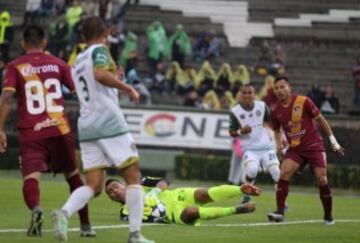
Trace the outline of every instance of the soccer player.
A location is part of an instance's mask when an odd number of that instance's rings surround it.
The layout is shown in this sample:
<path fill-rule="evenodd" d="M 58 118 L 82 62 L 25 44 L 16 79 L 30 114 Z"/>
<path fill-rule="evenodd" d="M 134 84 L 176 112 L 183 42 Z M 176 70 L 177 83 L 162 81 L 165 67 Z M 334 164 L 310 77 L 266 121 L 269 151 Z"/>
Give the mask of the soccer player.
<path fill-rule="evenodd" d="M 44 31 L 38 26 L 28 26 L 23 33 L 22 47 L 27 53 L 8 64 L 6 72 L 0 104 L 0 151 L 5 152 L 7 145 L 7 138 L 4 130 L 5 122 L 10 110 L 11 100 L 15 93 L 17 98 L 17 109 L 19 120 L 18 126 L 19 130 L 19 143 L 21 170 L 23 178 L 23 193 L 25 204 L 32 211 L 30 225 L 27 236 L 41 236 L 41 231 L 43 220 L 43 212 L 40 205 L 40 195 L 39 182 L 41 173 L 50 170 L 55 173 L 63 172 L 71 192 L 84 185 L 78 172 L 76 165 L 74 147 L 74 141 L 67 118 L 64 112 L 64 101 L 60 86 L 64 85 L 71 91 L 75 90 L 69 67 L 63 61 L 53 56 L 43 53 L 47 43 Z M 95 232 L 91 230 L 87 207 L 84 203 L 79 212 L 82 236 L 95 236 Z"/>
<path fill-rule="evenodd" d="M 280 175 L 279 162 L 275 150 L 276 148 L 273 133 L 270 127 L 270 113 L 268 108 L 263 101 L 255 101 L 255 89 L 250 83 L 241 87 L 241 102 L 231 109 L 229 132 L 232 137 L 240 137 L 241 145 L 244 152 L 242 157 L 240 173 L 245 174 L 242 176 L 238 176 L 244 181 L 250 183 L 254 183 L 258 172 L 262 169 L 269 172 L 276 186 Z M 243 202 L 244 203 L 250 200 L 249 196 L 245 195 Z"/>
<path fill-rule="evenodd" d="M 261 193 L 261 189 L 249 184 L 245 184 L 240 187 L 232 185 L 224 185 L 207 188 L 193 188 L 189 187 L 185 188 L 167 189 L 167 183 L 163 181 L 159 181 L 155 187 L 144 187 L 144 211 L 143 218 L 144 222 L 154 222 L 173 223 L 181 225 L 197 225 L 199 220 L 209 220 L 236 214 L 250 213 L 255 211 L 255 204 L 251 202 L 237 206 L 229 207 L 204 207 L 205 203 L 216 202 L 232 198 L 238 197 L 245 193 L 257 196 Z M 109 179 L 106 183 L 106 192 L 110 199 L 122 204 L 120 215 L 122 219 L 127 219 L 128 212 L 124 204 L 126 200 L 125 187 L 120 181 L 113 179 Z"/>
<path fill-rule="evenodd" d="M 292 95 L 292 91 L 287 77 L 277 77 L 274 82 L 274 91 L 279 103 L 274 107 L 271 113 L 271 117 L 273 128 L 275 132 L 275 138 L 278 150 L 280 151 L 285 147 L 289 147 L 286 152 L 281 168 L 280 179 L 278 183 L 276 195 L 277 211 L 268 214 L 268 220 L 276 222 L 280 222 L 284 221 L 284 215 L 285 201 L 288 194 L 289 182 L 293 174 L 300 170 L 307 164 L 309 164 L 316 178 L 317 184 L 319 188 L 320 197 L 324 211 L 324 221 L 326 225 L 331 225 L 335 223 L 332 217 L 332 197 L 327 178 L 327 172 L 326 168 L 327 164 L 325 151 L 322 139 L 314 121 L 316 121 L 324 131 L 329 138 L 333 150 L 339 155 L 344 156 L 344 150 L 337 141 L 328 122 L 321 114 L 310 98 L 298 95 Z M 284 130 L 286 137 L 286 141 L 280 130 Z"/>
<path fill-rule="evenodd" d="M 72 72 L 80 105 L 80 115 L 78 119 L 78 130 L 83 168 L 86 174 L 86 185 L 79 188 L 73 192 L 61 210 L 55 210 L 52 215 L 55 236 L 60 240 L 67 240 L 68 221 L 72 215 L 93 198 L 99 196 L 102 190 L 105 177 L 105 169 L 110 166 L 115 166 L 121 173 L 127 185 L 126 190 L 126 204 L 129 210 L 129 218 L 130 230 L 129 243 L 148 243 L 153 242 L 143 237 L 140 232 L 142 223 L 143 197 L 140 182 L 139 158 L 138 153 L 118 101 L 118 91 L 122 90 L 128 93 L 135 102 L 139 102 L 139 94 L 130 86 L 121 81 L 117 76 L 116 66 L 110 55 L 108 48 L 105 46 L 107 34 L 106 27 L 99 17 L 89 17 L 84 22 L 82 32 L 87 48 L 77 56 Z"/>

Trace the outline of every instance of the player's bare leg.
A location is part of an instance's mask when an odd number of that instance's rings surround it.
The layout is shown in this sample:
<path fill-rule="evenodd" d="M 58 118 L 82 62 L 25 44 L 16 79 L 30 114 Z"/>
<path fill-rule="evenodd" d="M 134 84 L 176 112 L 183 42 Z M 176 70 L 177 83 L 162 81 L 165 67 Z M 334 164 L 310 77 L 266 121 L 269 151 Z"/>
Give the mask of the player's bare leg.
<path fill-rule="evenodd" d="M 24 177 L 23 182 L 23 192 L 24 200 L 26 204 L 31 211 L 30 225 L 27 232 L 27 236 L 32 237 L 38 237 L 42 235 L 43 213 L 42 208 L 41 210 L 39 199 L 40 201 L 40 193 L 39 184 L 41 173 L 39 172 L 34 172 Z"/>
<path fill-rule="evenodd" d="M 284 221 L 285 202 L 288 194 L 289 182 L 292 176 L 299 168 L 300 167 L 298 163 L 291 159 L 285 159 L 282 164 L 281 166 L 280 179 L 278 183 L 276 194 L 277 211 L 267 214 L 269 221 L 276 222 L 280 222 Z"/>
<path fill-rule="evenodd" d="M 80 221 L 80 236 L 83 237 L 94 237 L 96 236 L 96 232 L 92 229 L 89 218 L 88 207 L 86 204 L 83 208 L 78 211 L 78 213 Z M 64 173 L 64 176 L 68 184 L 70 189 L 70 194 L 78 188 L 84 185 L 84 184 L 81 178 L 78 170 L 77 169 L 69 173 Z"/>
<path fill-rule="evenodd" d="M 330 188 L 328 184 L 326 168 L 319 167 L 315 167 L 314 170 L 313 169 L 316 178 L 318 187 L 319 187 L 319 191 L 320 197 L 324 211 L 324 223 L 327 225 L 332 225 L 336 224 L 332 217 L 332 196 Z"/>
<path fill-rule="evenodd" d="M 66 241 L 67 237 L 68 221 L 73 214 L 83 208 L 93 197 L 97 197 L 101 193 L 105 176 L 105 169 L 98 169 L 87 172 L 86 177 L 86 185 L 82 186 L 78 188 L 72 193 L 67 201 L 61 210 L 54 210 L 52 214 L 52 218 L 54 233 L 56 238 L 61 241 Z"/>
<path fill-rule="evenodd" d="M 153 243 L 155 241 L 149 240 L 142 236 L 141 231 L 142 220 L 143 212 L 143 197 L 142 190 L 140 184 L 141 179 L 141 175 L 138 162 L 136 162 L 122 169 L 121 170 L 122 175 L 127 185 L 125 195 L 125 202 L 128 208 L 129 212 L 129 221 L 130 233 L 128 241 L 130 243 Z"/>

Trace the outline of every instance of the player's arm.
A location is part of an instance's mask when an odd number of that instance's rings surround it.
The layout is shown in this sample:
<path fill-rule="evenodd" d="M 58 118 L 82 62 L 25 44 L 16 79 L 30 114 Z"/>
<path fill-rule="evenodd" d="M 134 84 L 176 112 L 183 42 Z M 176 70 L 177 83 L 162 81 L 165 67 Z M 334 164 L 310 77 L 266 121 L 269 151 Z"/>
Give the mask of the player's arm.
<path fill-rule="evenodd" d="M 251 132 L 251 128 L 250 126 L 246 126 L 242 127 L 233 113 L 230 113 L 229 117 L 230 123 L 229 128 L 229 132 L 230 136 L 235 137 L 241 136 L 242 134 L 246 134 Z"/>
<path fill-rule="evenodd" d="M 139 102 L 140 95 L 138 93 L 133 87 L 125 83 L 118 79 L 117 75 L 113 74 L 115 64 L 107 48 L 102 46 L 95 49 L 92 56 L 93 61 L 94 75 L 95 79 L 102 84 L 106 86 L 122 90 L 128 93 L 134 102 Z"/>
<path fill-rule="evenodd" d="M 346 150 L 342 147 L 340 145 L 334 135 L 331 127 L 327 120 L 326 120 L 321 114 L 316 117 L 317 124 L 318 123 L 322 129 L 326 134 L 329 138 L 333 151 L 334 151 L 340 156 L 344 156 L 344 151 Z"/>
<path fill-rule="evenodd" d="M 271 128 L 272 128 L 274 132 L 274 136 L 276 144 L 277 152 L 280 154 L 284 154 L 284 151 L 287 149 L 288 145 L 286 138 L 283 133 L 281 127 L 281 126 L 274 113 L 269 111 L 268 116 L 269 114 L 269 119 L 268 124 L 271 124 Z"/>
<path fill-rule="evenodd" d="M 341 147 L 337 141 L 333 133 L 332 129 L 327 120 L 323 117 L 318 109 L 315 105 L 310 98 L 307 98 L 304 105 L 306 111 L 313 119 L 317 121 L 321 128 L 326 134 L 329 138 L 332 148 L 338 155 L 343 156 L 344 156 L 344 148 Z"/>
<path fill-rule="evenodd" d="M 140 97 L 137 91 L 131 86 L 123 82 L 118 79 L 109 71 L 101 69 L 95 69 L 94 72 L 95 79 L 102 84 L 109 87 L 116 88 L 120 90 L 122 90 L 128 93 L 133 100 L 134 102 L 138 102 Z"/>
<path fill-rule="evenodd" d="M 2 94 L 0 98 L 0 152 L 5 152 L 7 147 L 7 140 L 5 130 L 5 123 L 10 111 L 11 107 L 11 101 L 15 91 L 13 90 L 4 89 Z"/>

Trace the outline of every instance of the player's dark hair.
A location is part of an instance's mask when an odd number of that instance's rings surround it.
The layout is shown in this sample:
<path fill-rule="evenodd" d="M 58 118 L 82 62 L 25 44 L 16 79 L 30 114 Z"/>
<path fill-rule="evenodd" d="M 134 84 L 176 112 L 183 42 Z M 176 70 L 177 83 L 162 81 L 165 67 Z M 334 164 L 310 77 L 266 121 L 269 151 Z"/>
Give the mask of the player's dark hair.
<path fill-rule="evenodd" d="M 27 44 L 33 46 L 40 46 L 45 38 L 45 33 L 43 29 L 39 26 L 35 25 L 30 25 L 24 30 L 23 35 L 23 41 Z"/>
<path fill-rule="evenodd" d="M 105 184 L 105 188 L 107 188 L 108 185 L 112 182 L 121 182 L 119 180 L 115 179 L 110 179 L 106 180 Z"/>
<path fill-rule="evenodd" d="M 103 21 L 98 17 L 88 17 L 90 18 L 86 18 L 82 27 L 82 35 L 83 37 L 85 42 L 88 42 L 93 40 L 99 37 L 105 32 L 107 28 Z"/>
<path fill-rule="evenodd" d="M 249 83 L 247 84 L 245 84 L 240 87 L 240 91 L 244 88 L 248 88 L 248 87 L 253 89 L 255 93 L 256 91 L 256 90 L 253 84 Z"/>
<path fill-rule="evenodd" d="M 287 84 L 288 82 L 289 84 L 289 81 L 287 77 L 285 76 L 279 76 L 275 78 L 274 83 L 274 84 L 282 80 L 285 80 Z"/>

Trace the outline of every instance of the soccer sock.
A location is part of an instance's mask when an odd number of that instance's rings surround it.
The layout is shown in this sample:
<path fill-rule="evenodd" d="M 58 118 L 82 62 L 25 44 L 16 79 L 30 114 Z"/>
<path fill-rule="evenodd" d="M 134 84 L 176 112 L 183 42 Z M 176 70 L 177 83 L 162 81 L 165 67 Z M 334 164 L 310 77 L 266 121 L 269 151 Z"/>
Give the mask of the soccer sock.
<path fill-rule="evenodd" d="M 39 181 L 33 178 L 28 178 L 30 179 L 26 179 L 23 183 L 23 194 L 24 200 L 28 208 L 31 210 L 38 206 L 39 206 L 40 196 Z"/>
<path fill-rule="evenodd" d="M 227 216 L 234 214 L 235 214 L 236 210 L 235 207 L 199 207 L 199 213 L 200 219 L 205 220 L 209 220 Z"/>
<path fill-rule="evenodd" d="M 212 187 L 208 189 L 208 194 L 212 201 L 219 201 L 227 199 L 241 196 L 242 194 L 241 190 L 239 186 L 229 185 L 222 185 L 220 186 Z"/>
<path fill-rule="evenodd" d="M 142 220 L 143 212 L 143 193 L 140 185 L 128 185 L 126 189 L 125 196 L 126 206 L 128 207 L 129 215 L 129 221 L 130 233 L 134 232 L 142 230 L 141 229 Z"/>
<path fill-rule="evenodd" d="M 91 199 L 94 195 L 94 192 L 92 188 L 86 185 L 85 185 L 78 188 L 74 191 L 72 193 L 63 207 L 62 210 L 66 212 L 66 217 L 70 218 L 72 214 L 78 211 L 84 207 Z"/>
<path fill-rule="evenodd" d="M 284 212 L 285 207 L 285 203 L 288 193 L 289 181 L 288 181 L 281 179 L 280 179 L 278 183 L 277 189 L 276 192 L 276 199 L 278 212 L 283 214 Z"/>
<path fill-rule="evenodd" d="M 70 188 L 70 191 L 71 193 L 78 188 L 84 185 L 84 184 L 79 174 L 78 174 L 66 179 L 66 180 Z M 83 224 L 90 224 L 88 214 L 88 207 L 86 204 L 83 208 L 78 211 L 78 214 L 80 219 L 80 223 Z"/>
<path fill-rule="evenodd" d="M 332 217 L 332 196 L 330 188 L 328 184 L 324 185 L 319 187 L 320 198 L 323 206 L 324 212 L 324 218 L 327 219 L 331 219 Z"/>

